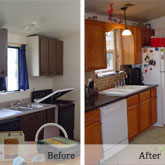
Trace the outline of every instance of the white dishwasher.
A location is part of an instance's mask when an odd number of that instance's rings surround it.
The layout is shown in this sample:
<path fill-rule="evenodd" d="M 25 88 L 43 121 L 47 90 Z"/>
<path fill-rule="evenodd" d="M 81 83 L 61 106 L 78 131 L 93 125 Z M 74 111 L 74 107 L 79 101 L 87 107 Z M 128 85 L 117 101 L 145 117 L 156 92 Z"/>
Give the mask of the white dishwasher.
<path fill-rule="evenodd" d="M 108 159 L 120 150 L 126 146 L 122 144 L 128 144 L 128 135 L 127 116 L 127 106 L 126 99 L 123 99 L 123 100 L 104 106 L 100 108 L 101 112 L 102 131 L 103 150 L 103 159 L 101 162 L 106 160 Z"/>

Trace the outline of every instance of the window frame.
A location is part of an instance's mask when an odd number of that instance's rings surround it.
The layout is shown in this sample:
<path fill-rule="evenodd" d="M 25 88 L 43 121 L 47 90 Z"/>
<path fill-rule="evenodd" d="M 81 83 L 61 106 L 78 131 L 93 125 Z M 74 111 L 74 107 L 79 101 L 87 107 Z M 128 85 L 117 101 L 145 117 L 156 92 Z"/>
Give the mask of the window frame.
<path fill-rule="evenodd" d="M 113 69 L 109 69 L 107 68 L 105 69 L 95 70 L 95 72 L 98 76 L 99 77 L 104 77 L 104 75 L 108 75 L 116 73 L 116 67 L 115 63 L 116 59 L 116 53 L 115 55 L 116 45 L 115 38 L 114 39 L 114 50 L 110 49 L 111 50 L 107 50 L 107 43 L 106 46 L 106 61 L 107 59 L 107 53 L 112 53 L 113 55 Z M 115 32 L 114 31 L 114 36 L 115 36 Z"/>
<path fill-rule="evenodd" d="M 20 54 L 19 55 L 20 47 L 19 46 L 9 46 L 7 47 L 7 50 L 8 48 L 13 48 L 18 50 L 18 87 L 19 87 L 19 79 L 20 79 Z M 8 76 L 7 76 L 6 87 L 7 87 L 6 93 L 13 93 L 13 92 L 19 92 L 21 90 L 18 88 L 18 90 L 8 91 Z M 8 57 L 8 54 L 7 54 Z M 8 64 L 7 65 L 8 65 Z M 8 66 L 7 66 L 8 67 Z"/>

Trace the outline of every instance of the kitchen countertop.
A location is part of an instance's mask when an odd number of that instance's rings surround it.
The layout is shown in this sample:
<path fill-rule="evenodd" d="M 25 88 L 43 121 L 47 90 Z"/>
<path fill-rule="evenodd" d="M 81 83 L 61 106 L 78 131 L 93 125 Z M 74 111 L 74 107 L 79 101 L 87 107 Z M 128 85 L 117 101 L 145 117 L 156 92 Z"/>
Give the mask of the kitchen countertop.
<path fill-rule="evenodd" d="M 6 109 L 8 107 L 4 108 L 1 108 L 0 111 L 0 121 L 6 120 L 7 119 L 14 118 L 29 114 L 39 112 L 41 111 L 50 109 L 58 107 L 56 105 L 48 104 L 38 104 L 40 105 L 44 105 L 45 107 L 35 109 L 31 110 L 23 111 L 10 110 Z"/>
<path fill-rule="evenodd" d="M 142 92 L 147 90 L 158 86 L 157 84 L 146 84 L 144 85 L 149 87 L 144 89 L 143 89 L 131 94 L 124 96 L 109 96 L 101 94 L 98 94 L 98 96 L 91 96 L 85 97 L 85 112 L 87 112 L 95 109 L 117 101 L 127 98 L 134 95 Z"/>

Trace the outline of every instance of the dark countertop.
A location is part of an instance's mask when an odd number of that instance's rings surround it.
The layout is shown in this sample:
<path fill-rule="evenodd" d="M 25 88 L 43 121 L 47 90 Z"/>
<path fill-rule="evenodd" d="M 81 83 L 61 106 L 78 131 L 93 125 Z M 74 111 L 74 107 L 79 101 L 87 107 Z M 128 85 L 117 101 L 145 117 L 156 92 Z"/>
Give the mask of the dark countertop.
<path fill-rule="evenodd" d="M 85 112 L 87 112 L 95 109 L 106 105 L 121 100 L 129 97 L 142 92 L 147 90 L 158 86 L 159 85 L 154 84 L 150 85 L 151 84 L 146 84 L 144 85 L 149 87 L 142 90 L 136 92 L 125 96 L 109 96 L 101 94 L 98 94 L 98 96 L 91 96 L 85 97 Z"/>

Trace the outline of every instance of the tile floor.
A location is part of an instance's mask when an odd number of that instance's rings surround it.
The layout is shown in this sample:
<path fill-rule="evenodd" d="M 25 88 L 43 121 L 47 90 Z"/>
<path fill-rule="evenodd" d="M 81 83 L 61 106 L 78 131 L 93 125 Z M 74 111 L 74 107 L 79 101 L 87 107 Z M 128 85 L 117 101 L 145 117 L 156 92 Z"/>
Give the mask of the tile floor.
<path fill-rule="evenodd" d="M 165 144 L 165 127 L 161 128 L 163 127 L 152 127 L 148 129 L 136 137 L 131 141 L 130 140 L 130 144 Z"/>

